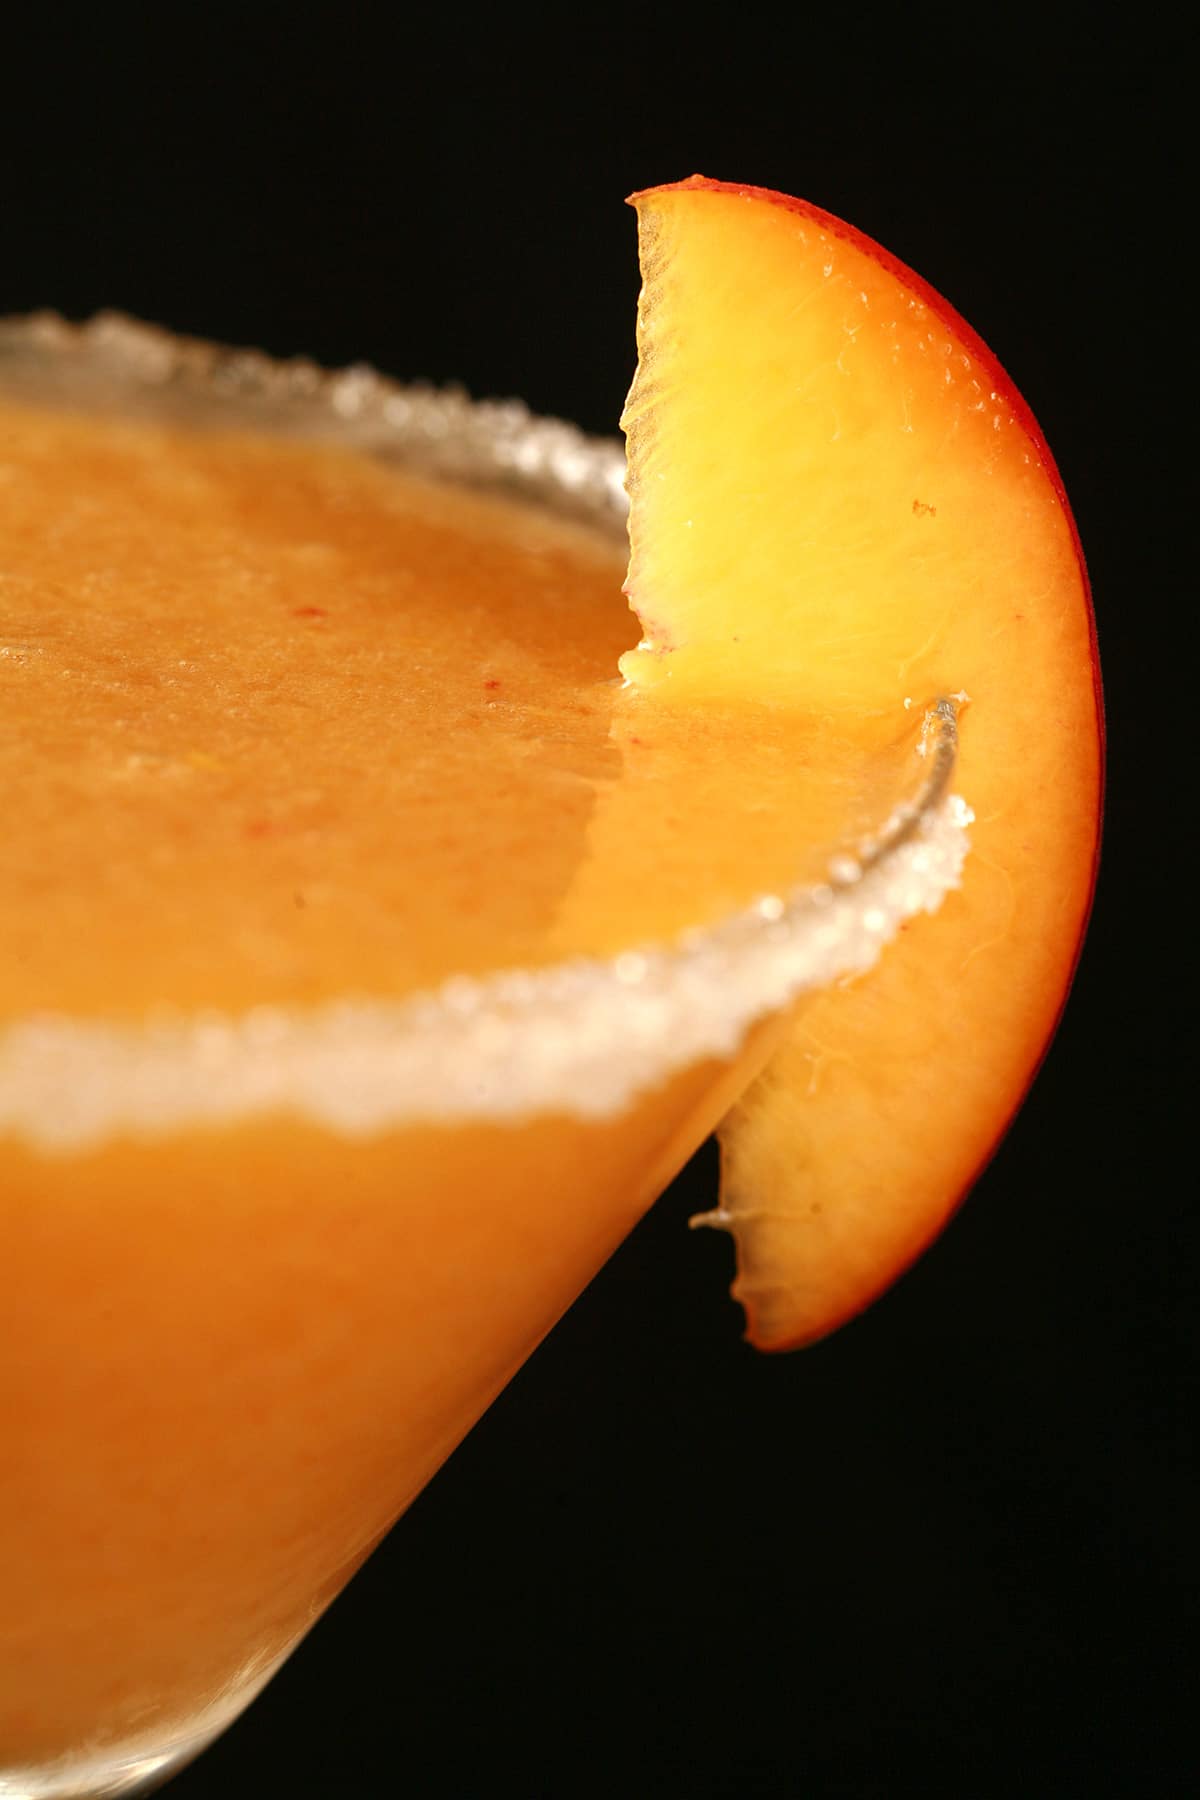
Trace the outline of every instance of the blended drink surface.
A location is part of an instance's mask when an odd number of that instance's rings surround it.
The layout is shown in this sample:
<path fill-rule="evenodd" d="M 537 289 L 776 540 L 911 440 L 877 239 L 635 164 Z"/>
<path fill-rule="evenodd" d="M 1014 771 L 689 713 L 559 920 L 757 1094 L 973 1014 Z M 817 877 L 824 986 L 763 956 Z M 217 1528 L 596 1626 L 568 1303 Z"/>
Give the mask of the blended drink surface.
<path fill-rule="evenodd" d="M 766 893 L 824 877 L 829 853 L 888 816 L 899 775 L 895 720 L 844 744 L 814 721 L 765 704 L 680 708 L 624 688 L 616 661 L 638 635 L 622 594 L 623 543 L 514 498 L 457 491 L 347 451 L 0 404 L 0 776 L 14 804 L 0 850 L 0 1021 L 38 1012 L 134 1018 L 159 1005 L 228 1010 L 424 989 L 452 973 L 528 966 L 667 939 Z"/>

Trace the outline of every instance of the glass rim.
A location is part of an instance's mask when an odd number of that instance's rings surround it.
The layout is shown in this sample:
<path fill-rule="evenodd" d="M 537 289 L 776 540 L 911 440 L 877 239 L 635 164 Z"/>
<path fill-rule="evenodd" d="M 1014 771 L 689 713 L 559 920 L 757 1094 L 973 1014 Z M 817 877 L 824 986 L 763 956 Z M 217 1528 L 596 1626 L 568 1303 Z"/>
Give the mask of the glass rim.
<path fill-rule="evenodd" d="M 617 1116 L 645 1092 L 703 1059 L 733 1057 L 751 1027 L 807 991 L 866 971 L 907 919 L 935 909 L 960 879 L 972 814 L 952 787 L 960 696 L 936 696 L 923 707 L 910 794 L 869 838 L 832 859 L 826 880 L 766 896 L 673 940 L 531 968 L 451 976 L 437 986 L 392 1000 L 348 997 L 308 1007 L 259 1006 L 242 1013 L 160 1011 L 136 1023 L 45 1013 L 0 1024 L 0 1130 L 46 1153 L 78 1154 L 114 1137 L 164 1138 L 190 1127 L 220 1127 L 287 1113 L 353 1139 L 420 1124 L 519 1123 L 550 1112 L 594 1120 Z M 514 492 L 615 535 L 625 530 L 624 458 L 619 444 L 533 414 L 521 401 L 474 401 L 461 389 L 402 385 L 359 363 L 339 371 L 187 338 L 108 312 L 82 325 L 43 313 L 0 321 L 0 395 L 64 398 L 70 406 L 219 422 L 343 444 L 441 479 Z"/>
<path fill-rule="evenodd" d="M 623 445 L 616 439 L 591 436 L 565 421 L 536 415 L 520 399 L 476 400 L 457 384 L 405 383 L 380 373 L 364 362 L 328 370 L 305 356 L 278 358 L 261 351 L 191 338 L 108 309 L 79 324 L 46 310 L 26 315 L 0 316 L 0 391 L 19 392 L 24 381 L 40 401 L 61 396 L 74 408 L 101 411 L 115 404 L 135 415 L 222 424 L 234 413 L 240 427 L 338 444 L 456 483 L 520 493 L 623 539 L 628 508 Z"/>

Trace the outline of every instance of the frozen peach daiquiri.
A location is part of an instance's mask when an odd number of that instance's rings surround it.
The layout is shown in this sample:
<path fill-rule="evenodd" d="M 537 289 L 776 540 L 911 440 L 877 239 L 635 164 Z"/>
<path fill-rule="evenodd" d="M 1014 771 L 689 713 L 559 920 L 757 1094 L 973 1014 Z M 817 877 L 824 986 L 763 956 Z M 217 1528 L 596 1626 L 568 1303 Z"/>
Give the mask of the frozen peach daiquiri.
<path fill-rule="evenodd" d="M 641 196 L 640 364 L 625 417 L 632 552 L 624 606 L 624 471 L 614 449 L 504 408 L 207 348 L 109 318 L 78 329 L 44 317 L 0 328 L 0 767 L 12 804 L 0 852 L 0 1419 L 0 1794 L 43 1797 L 134 1792 L 192 1755 L 246 1703 L 697 1144 L 719 1126 L 725 1152 L 718 1222 L 733 1229 L 751 1338 L 768 1348 L 812 1340 L 866 1304 L 938 1231 L 1018 1104 L 1054 1024 L 1074 965 L 1094 879 L 1101 766 L 1097 672 L 1084 568 L 1061 484 L 1035 422 L 992 356 L 945 303 L 889 254 L 811 205 L 698 178 Z"/>

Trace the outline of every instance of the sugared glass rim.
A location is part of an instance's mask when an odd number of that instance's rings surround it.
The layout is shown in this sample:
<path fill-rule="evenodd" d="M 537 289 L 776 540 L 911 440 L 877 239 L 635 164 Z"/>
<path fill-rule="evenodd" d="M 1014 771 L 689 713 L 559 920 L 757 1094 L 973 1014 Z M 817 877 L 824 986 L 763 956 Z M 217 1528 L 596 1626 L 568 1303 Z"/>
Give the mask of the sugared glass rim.
<path fill-rule="evenodd" d="M 352 1138 L 419 1123 L 516 1122 L 553 1111 L 591 1120 L 616 1116 L 644 1092 L 701 1060 L 734 1056 L 751 1026 L 811 989 L 866 971 L 907 919 L 935 909 L 960 879 L 972 814 L 950 788 L 957 748 L 957 697 L 934 697 L 924 707 L 910 795 L 871 837 L 833 860 L 825 882 L 759 898 L 716 923 L 608 958 L 575 958 L 545 967 L 449 978 L 438 987 L 394 1001 L 353 997 L 309 1008 L 258 1007 L 242 1014 L 161 1012 L 132 1024 L 45 1013 L 0 1025 L 0 1131 L 48 1153 L 77 1154 L 113 1137 L 160 1138 L 190 1126 L 223 1126 L 268 1114 L 290 1113 Z M 340 443 L 444 480 L 513 491 L 619 536 L 627 510 L 622 447 L 530 413 L 521 402 L 475 402 L 460 390 L 400 385 L 359 364 L 339 371 L 189 339 L 108 312 L 81 326 L 45 313 L 0 322 L 0 393 L 202 424 L 224 424 Z"/>

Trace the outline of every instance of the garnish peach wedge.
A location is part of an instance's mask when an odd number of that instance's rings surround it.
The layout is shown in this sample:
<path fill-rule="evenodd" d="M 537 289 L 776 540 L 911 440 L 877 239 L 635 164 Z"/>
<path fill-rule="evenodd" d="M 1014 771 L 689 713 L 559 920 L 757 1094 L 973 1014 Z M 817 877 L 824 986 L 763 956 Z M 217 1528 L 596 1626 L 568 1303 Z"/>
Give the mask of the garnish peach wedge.
<path fill-rule="evenodd" d="M 664 704 L 715 697 L 806 708 L 845 731 L 944 695 L 964 694 L 954 786 L 976 814 L 962 884 L 935 916 L 915 919 L 866 977 L 802 1001 L 764 1071 L 723 1123 L 720 1221 L 733 1231 L 749 1338 L 761 1348 L 784 1349 L 817 1339 L 865 1307 L 932 1241 L 985 1165 L 1030 1084 L 1063 1008 L 1086 926 L 1097 862 L 1104 757 L 1099 669 L 1086 568 L 1062 482 L 1036 420 L 989 349 L 943 299 L 895 257 L 848 225 L 802 200 L 698 177 L 636 195 L 643 283 L 638 326 L 639 364 L 623 420 L 628 445 L 631 553 L 628 593 L 644 638 L 621 662 L 626 678 Z"/>

